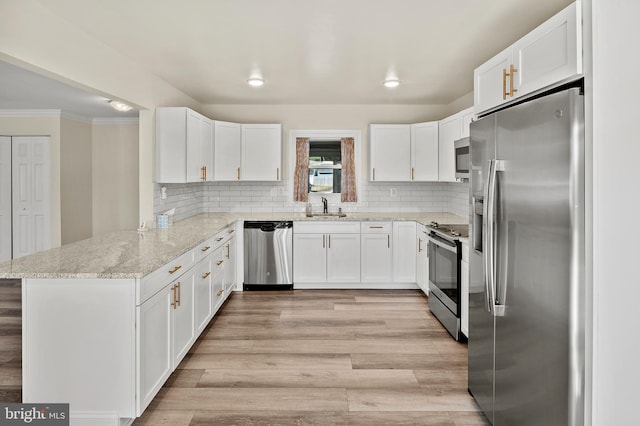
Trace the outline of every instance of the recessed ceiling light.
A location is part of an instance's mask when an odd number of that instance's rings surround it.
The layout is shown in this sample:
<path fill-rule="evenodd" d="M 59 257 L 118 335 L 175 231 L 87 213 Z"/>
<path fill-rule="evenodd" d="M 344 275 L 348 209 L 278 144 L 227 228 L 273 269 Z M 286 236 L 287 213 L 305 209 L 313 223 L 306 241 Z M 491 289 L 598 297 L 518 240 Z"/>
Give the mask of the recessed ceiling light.
<path fill-rule="evenodd" d="M 130 111 L 133 107 L 129 105 L 119 101 L 113 100 L 112 99 L 109 103 L 112 108 L 118 111 L 122 112 L 126 112 Z"/>
<path fill-rule="evenodd" d="M 253 78 L 249 78 L 247 81 L 248 84 L 254 87 L 258 87 L 263 85 L 264 84 L 264 80 L 262 78 L 256 77 L 252 77 Z"/>
<path fill-rule="evenodd" d="M 398 86 L 399 86 L 400 83 L 398 79 L 388 79 L 383 82 L 384 86 L 390 88 L 394 88 Z"/>

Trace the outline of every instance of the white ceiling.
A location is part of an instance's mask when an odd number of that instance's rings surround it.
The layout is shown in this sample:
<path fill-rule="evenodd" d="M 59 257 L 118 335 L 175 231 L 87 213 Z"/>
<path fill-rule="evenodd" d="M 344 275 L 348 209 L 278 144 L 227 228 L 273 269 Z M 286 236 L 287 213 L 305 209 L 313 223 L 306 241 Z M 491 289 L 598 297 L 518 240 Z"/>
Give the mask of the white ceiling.
<path fill-rule="evenodd" d="M 65 20 L 137 62 L 148 70 L 203 104 L 448 104 L 473 90 L 472 70 L 571 2 L 567 0 L 194 0 L 168 1 L 145 0 L 38 0 Z M 267 83 L 262 88 L 251 88 L 245 82 L 253 73 L 261 74 Z M 381 83 L 390 75 L 399 78 L 402 83 L 397 89 L 386 89 Z"/>

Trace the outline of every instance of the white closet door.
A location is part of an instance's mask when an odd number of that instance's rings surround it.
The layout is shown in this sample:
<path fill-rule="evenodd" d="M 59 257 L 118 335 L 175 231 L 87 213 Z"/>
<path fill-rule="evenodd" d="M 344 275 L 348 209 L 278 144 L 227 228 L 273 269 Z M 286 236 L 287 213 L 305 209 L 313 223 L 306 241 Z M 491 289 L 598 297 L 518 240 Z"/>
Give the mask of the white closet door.
<path fill-rule="evenodd" d="M 11 137 L 0 136 L 0 262 L 6 261 L 12 259 L 12 235 L 11 216 L 12 212 L 11 191 Z"/>
<path fill-rule="evenodd" d="M 13 257 L 16 258 L 51 248 L 51 226 L 50 155 L 50 137 L 13 137 L 12 144 L 13 228 Z"/>

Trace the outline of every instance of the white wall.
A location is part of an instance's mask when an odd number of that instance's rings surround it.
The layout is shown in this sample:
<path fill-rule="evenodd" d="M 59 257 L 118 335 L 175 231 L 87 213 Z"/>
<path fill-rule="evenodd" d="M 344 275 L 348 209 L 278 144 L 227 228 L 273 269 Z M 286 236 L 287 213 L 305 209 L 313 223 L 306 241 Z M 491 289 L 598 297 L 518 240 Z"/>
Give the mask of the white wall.
<path fill-rule="evenodd" d="M 638 161 L 640 157 L 640 145 L 638 141 L 638 118 L 640 114 L 637 97 L 640 92 L 640 80 L 637 75 L 640 65 L 640 59 L 633 41 L 640 39 L 640 1 L 589 0 L 585 2 L 585 26 L 592 29 L 593 56 L 588 58 L 586 94 L 587 104 L 587 119 L 592 116 L 592 126 L 586 128 L 588 149 L 587 186 L 592 186 L 592 193 L 587 193 L 589 200 L 592 196 L 593 207 L 587 218 L 591 223 L 590 231 L 592 255 L 587 257 L 587 266 L 591 266 L 593 315 L 591 323 L 593 334 L 592 374 L 593 386 L 592 423 L 597 426 L 638 424 L 638 386 L 640 382 L 640 348 L 638 310 L 640 298 L 640 277 L 637 266 L 639 253 L 640 229 L 637 225 L 640 208 L 640 179 Z"/>
<path fill-rule="evenodd" d="M 92 199 L 93 234 L 98 235 L 117 230 L 134 229 L 138 226 L 139 173 L 139 128 L 137 120 L 132 121 L 94 120 L 92 127 Z"/>
<path fill-rule="evenodd" d="M 61 243 L 66 244 L 88 238 L 92 236 L 92 183 L 91 124 L 87 121 L 74 120 L 62 117 L 60 121 L 60 174 L 61 190 L 60 194 L 61 204 Z"/>

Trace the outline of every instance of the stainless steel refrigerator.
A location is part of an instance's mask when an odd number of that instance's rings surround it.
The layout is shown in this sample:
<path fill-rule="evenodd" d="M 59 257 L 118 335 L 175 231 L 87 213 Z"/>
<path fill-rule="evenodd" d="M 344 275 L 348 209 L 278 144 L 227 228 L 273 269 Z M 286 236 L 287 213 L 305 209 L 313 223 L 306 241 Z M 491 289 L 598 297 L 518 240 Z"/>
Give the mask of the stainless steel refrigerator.
<path fill-rule="evenodd" d="M 469 366 L 468 389 L 493 425 L 581 425 L 584 417 L 584 100 L 579 86 L 545 95 L 491 114 L 472 123 L 470 134 L 470 275 L 468 356 Z"/>

